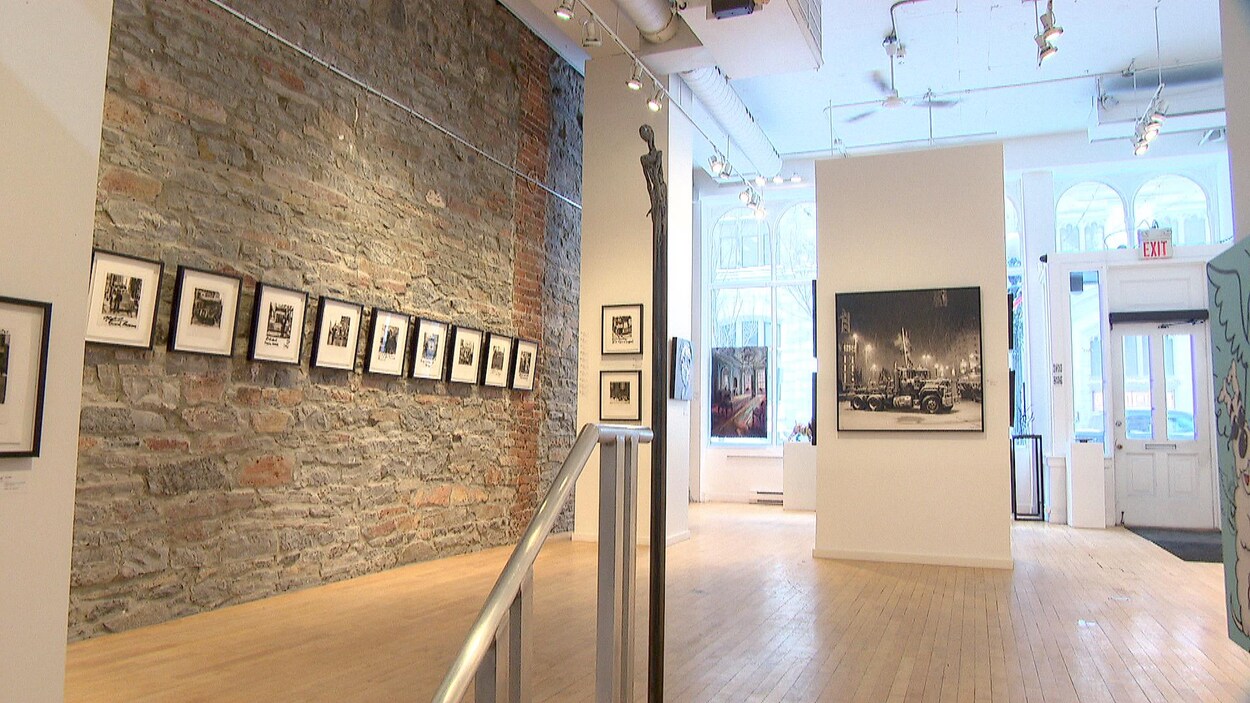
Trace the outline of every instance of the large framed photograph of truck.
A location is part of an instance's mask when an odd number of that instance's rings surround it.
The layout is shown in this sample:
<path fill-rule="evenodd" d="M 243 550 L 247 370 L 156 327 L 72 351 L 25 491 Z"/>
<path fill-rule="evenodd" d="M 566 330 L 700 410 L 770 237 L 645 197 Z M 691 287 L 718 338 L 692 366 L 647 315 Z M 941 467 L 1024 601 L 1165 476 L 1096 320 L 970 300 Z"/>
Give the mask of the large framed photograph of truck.
<path fill-rule="evenodd" d="M 842 431 L 957 431 L 980 432 L 984 430 L 982 395 L 982 335 L 980 289 L 976 287 L 845 293 L 835 295 L 837 360 L 837 430 Z"/>

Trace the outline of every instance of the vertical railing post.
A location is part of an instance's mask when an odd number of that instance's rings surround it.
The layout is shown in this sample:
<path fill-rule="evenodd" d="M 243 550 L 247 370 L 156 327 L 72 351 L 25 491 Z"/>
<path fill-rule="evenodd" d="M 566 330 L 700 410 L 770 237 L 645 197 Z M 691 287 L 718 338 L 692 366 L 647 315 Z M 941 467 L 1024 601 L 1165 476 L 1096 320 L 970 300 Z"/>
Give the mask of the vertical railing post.
<path fill-rule="evenodd" d="M 532 698 L 531 689 L 532 637 L 529 633 L 533 599 L 533 572 L 532 567 L 528 572 L 517 596 L 511 605 L 507 621 L 509 630 L 508 635 L 507 688 L 505 692 L 508 703 L 528 703 Z"/>
<path fill-rule="evenodd" d="M 499 650 L 499 640 L 495 638 L 483 658 L 476 672 L 474 680 L 474 695 L 475 703 L 497 703 L 497 686 Z"/>
<path fill-rule="evenodd" d="M 632 700 L 633 629 L 634 591 L 636 572 L 636 536 L 638 443 L 636 438 L 616 434 L 602 444 L 600 450 L 599 561 L 597 609 L 596 702 L 601 703 L 627 703 Z"/>

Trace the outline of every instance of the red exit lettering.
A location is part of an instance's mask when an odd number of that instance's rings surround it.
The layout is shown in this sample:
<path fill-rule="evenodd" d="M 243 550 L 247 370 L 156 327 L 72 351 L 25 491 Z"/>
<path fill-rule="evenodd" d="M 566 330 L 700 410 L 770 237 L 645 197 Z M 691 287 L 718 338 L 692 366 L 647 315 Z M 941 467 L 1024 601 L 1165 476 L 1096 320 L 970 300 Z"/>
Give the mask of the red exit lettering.
<path fill-rule="evenodd" d="M 1170 255 L 1168 243 L 1166 240 L 1152 241 L 1143 241 L 1143 258 L 1151 259 L 1152 258 L 1168 258 Z"/>

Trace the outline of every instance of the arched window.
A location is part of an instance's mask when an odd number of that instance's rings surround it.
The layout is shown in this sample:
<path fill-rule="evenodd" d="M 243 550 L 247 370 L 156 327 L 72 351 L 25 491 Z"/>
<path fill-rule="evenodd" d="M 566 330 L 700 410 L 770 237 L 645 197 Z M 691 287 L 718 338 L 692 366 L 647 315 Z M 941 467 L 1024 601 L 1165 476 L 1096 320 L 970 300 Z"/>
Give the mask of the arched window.
<path fill-rule="evenodd" d="M 778 221 L 776 232 L 777 249 L 775 277 L 783 279 L 806 279 L 814 277 L 817 265 L 816 238 L 816 208 L 814 202 L 803 202 L 795 205 L 786 210 Z"/>
<path fill-rule="evenodd" d="M 1126 216 L 1124 202 L 1116 191 L 1106 184 L 1090 181 L 1076 184 L 1065 191 L 1060 197 L 1056 206 L 1057 251 L 1064 252 L 1096 251 L 1106 249 L 1125 248 L 1131 245 L 1126 226 Z"/>
<path fill-rule="evenodd" d="M 716 222 L 713 230 L 712 267 L 714 281 L 731 281 L 758 280 L 767 281 L 770 276 L 770 260 L 771 244 L 769 227 L 766 220 L 757 219 L 754 210 L 741 206 L 726 213 Z"/>
<path fill-rule="evenodd" d="M 1172 229 L 1174 245 L 1199 245 L 1211 243 L 1212 239 L 1208 211 L 1208 202 L 1204 190 L 1191 179 L 1176 175 L 1161 175 L 1144 183 L 1134 196 L 1133 209 L 1137 230 L 1157 226 Z"/>
<path fill-rule="evenodd" d="M 1006 234 L 1006 252 L 1007 266 L 1009 274 L 1018 272 L 1023 264 L 1023 251 L 1022 236 L 1020 231 L 1019 216 L 1018 211 L 1011 199 L 1005 196 Z"/>

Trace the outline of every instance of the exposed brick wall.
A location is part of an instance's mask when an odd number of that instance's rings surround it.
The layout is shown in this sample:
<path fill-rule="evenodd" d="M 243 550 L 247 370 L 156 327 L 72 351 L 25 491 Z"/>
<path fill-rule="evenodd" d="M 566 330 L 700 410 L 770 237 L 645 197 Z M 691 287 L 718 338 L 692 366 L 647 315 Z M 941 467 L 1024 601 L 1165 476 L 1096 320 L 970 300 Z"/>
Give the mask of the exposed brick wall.
<path fill-rule="evenodd" d="M 120 630 L 398 565 L 513 542 L 574 437 L 580 213 L 403 113 L 300 57 L 201 0 L 115 0 L 108 74 L 95 239 L 97 246 L 165 261 L 167 269 L 153 352 L 88 345 L 85 367 L 70 622 L 71 639 Z M 492 0 L 234 1 L 235 7 L 422 112 L 495 155 L 579 198 L 581 78 Z M 334 296 L 541 341 L 538 388 L 533 394 L 248 362 L 244 359 L 253 285 L 257 279 L 313 293 Z M 178 263 L 235 274 L 245 278 L 235 357 L 224 359 L 164 352 L 174 269 Z"/>

